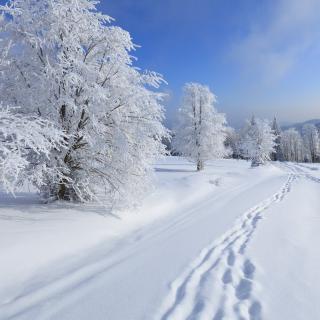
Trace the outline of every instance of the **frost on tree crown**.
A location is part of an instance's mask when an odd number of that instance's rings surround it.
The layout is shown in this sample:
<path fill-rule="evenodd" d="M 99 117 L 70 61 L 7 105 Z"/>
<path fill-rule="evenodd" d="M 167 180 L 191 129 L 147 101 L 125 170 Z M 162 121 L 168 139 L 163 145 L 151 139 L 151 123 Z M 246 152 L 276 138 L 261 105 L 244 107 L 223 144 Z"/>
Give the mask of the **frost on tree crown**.
<path fill-rule="evenodd" d="M 63 149 L 52 148 L 48 156 L 38 165 L 44 168 L 43 180 L 36 184 L 46 198 L 53 198 L 85 201 L 100 198 L 103 192 L 108 202 L 133 202 L 146 187 L 153 160 L 164 152 L 164 147 L 161 142 L 162 137 L 168 134 L 162 123 L 164 116 L 162 101 L 163 95 L 156 90 L 163 81 L 162 76 L 154 72 L 142 72 L 133 65 L 134 59 L 131 54 L 135 47 L 129 33 L 118 27 L 111 25 L 112 19 L 96 10 L 97 1 L 81 0 L 10 0 L 7 5 L 0 8 L 5 17 L 1 22 L 4 31 L 1 36 L 0 49 L 1 56 L 0 93 L 4 104 L 11 107 L 20 106 L 20 110 L 11 112 L 34 118 L 50 123 L 65 136 Z"/>
<path fill-rule="evenodd" d="M 216 102 L 216 97 L 207 86 L 196 83 L 187 83 L 184 88 L 184 92 L 181 105 L 178 112 L 177 124 L 175 130 L 175 135 L 173 143 L 175 150 L 192 161 L 201 165 L 206 161 L 224 157 L 227 153 L 224 142 L 225 142 L 227 133 L 225 115 L 217 112 L 214 106 Z"/>

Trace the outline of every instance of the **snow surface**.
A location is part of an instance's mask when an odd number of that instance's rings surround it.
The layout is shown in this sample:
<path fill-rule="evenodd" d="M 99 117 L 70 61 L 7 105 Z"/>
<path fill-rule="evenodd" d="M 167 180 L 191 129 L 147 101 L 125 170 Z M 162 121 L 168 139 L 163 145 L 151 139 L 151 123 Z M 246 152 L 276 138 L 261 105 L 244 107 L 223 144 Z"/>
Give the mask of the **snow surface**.
<path fill-rule="evenodd" d="M 249 162 L 233 160 L 212 161 L 202 173 L 195 172 L 194 166 L 181 158 L 169 157 L 155 165 L 155 187 L 138 209 L 109 215 L 102 207 L 92 205 L 40 204 L 35 194 L 23 193 L 16 198 L 2 194 L 0 204 L 0 319 L 57 319 L 61 320 L 102 319 L 162 319 L 251 319 L 301 319 L 316 320 L 320 318 L 320 251 L 318 246 L 320 239 L 320 166 L 313 164 L 276 164 L 252 169 Z"/>

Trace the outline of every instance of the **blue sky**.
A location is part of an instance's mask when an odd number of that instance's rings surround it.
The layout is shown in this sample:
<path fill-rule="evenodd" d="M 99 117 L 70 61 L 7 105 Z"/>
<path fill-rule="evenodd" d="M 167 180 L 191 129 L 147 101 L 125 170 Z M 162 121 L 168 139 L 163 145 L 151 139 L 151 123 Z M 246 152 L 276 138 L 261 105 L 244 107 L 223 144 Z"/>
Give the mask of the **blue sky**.
<path fill-rule="evenodd" d="M 138 67 L 157 71 L 163 74 L 169 85 L 163 89 L 171 95 L 167 104 L 167 115 L 170 120 L 181 97 L 181 88 L 185 82 L 193 81 L 207 84 L 218 97 L 217 109 L 227 114 L 230 123 L 237 126 L 253 113 L 260 117 L 272 117 L 276 114 L 281 122 L 292 122 L 315 118 L 320 118 L 320 0 L 103 0 L 100 5 L 101 10 L 116 19 L 116 23 L 130 32 L 135 43 L 141 46 L 135 53 L 138 58 Z"/>
<path fill-rule="evenodd" d="M 162 88 L 170 96 L 166 102 L 167 116 L 169 124 L 181 99 L 181 88 L 185 82 L 199 82 L 208 85 L 218 98 L 217 110 L 227 114 L 228 122 L 235 127 L 241 125 L 244 119 L 254 114 L 259 117 L 272 118 L 275 114 L 281 123 L 296 122 L 320 117 L 320 0 L 101 0 L 99 9 L 116 19 L 115 23 L 130 32 L 135 43 L 141 46 L 134 54 L 138 59 L 136 65 L 142 68 L 156 71 L 164 75 L 168 85 Z"/>

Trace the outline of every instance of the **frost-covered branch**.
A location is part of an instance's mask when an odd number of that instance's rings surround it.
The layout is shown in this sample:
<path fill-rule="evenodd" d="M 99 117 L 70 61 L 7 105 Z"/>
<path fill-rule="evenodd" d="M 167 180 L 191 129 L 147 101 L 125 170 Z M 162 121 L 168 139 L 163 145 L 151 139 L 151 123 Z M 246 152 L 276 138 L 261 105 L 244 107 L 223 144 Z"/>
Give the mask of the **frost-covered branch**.
<path fill-rule="evenodd" d="M 30 179 L 40 184 L 43 184 L 43 172 L 35 169 L 38 164 L 41 163 L 40 158 L 49 158 L 51 150 L 62 150 L 64 137 L 59 130 L 54 127 L 50 122 L 35 117 L 27 116 L 17 113 L 13 113 L 7 106 L 6 108 L 0 107 L 0 178 L 6 191 L 13 193 L 18 185 L 26 180 Z"/>

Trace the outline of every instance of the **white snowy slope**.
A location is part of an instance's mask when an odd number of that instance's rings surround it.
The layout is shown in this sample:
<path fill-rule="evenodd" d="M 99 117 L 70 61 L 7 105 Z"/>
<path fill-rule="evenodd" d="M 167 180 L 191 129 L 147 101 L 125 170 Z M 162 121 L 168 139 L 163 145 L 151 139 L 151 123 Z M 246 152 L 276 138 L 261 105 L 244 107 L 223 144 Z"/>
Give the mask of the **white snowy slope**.
<path fill-rule="evenodd" d="M 21 194 L 15 199 L 1 194 L 0 204 L 0 319 L 57 319 L 61 320 L 102 319 L 120 320 L 161 319 L 231 319 L 301 319 L 316 320 L 320 318 L 319 300 L 320 274 L 320 199 L 320 166 L 312 165 L 280 164 L 251 169 L 249 162 L 229 160 L 214 161 L 201 173 L 195 172 L 192 165 L 180 158 L 168 158 L 155 166 L 156 186 L 138 210 L 106 216 L 102 207 L 58 204 L 50 205 L 38 204 L 35 195 Z"/>

